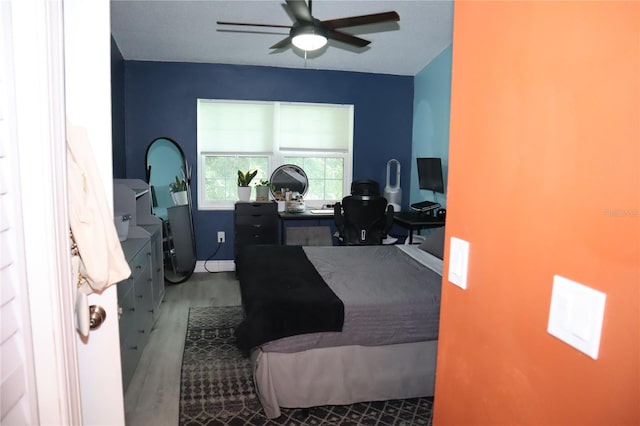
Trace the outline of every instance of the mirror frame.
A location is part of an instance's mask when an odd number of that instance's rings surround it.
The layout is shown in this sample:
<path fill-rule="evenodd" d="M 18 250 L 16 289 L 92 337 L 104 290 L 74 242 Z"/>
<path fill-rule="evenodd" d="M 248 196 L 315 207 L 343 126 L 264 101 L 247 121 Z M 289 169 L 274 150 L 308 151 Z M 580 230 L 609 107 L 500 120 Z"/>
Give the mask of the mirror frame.
<path fill-rule="evenodd" d="M 290 164 L 285 164 L 276 168 L 270 176 L 270 180 L 271 194 L 274 199 L 278 199 L 278 195 L 276 193 L 280 194 L 282 188 L 288 188 L 294 192 L 298 192 L 303 197 L 307 193 L 309 186 L 308 177 L 302 168 L 296 165 Z M 302 185 L 292 189 L 291 184 L 283 183 L 278 184 L 277 177 L 288 173 L 295 173 L 304 179 L 304 181 L 298 181 Z M 290 176 L 291 180 L 298 179 L 294 176 Z M 283 193 L 280 197 L 284 197 Z M 300 187 L 302 190 L 298 190 Z"/>
<path fill-rule="evenodd" d="M 180 157 L 182 163 L 179 168 L 182 172 L 185 178 L 187 185 L 188 228 L 190 231 L 190 236 L 193 253 L 193 262 L 189 261 L 189 268 L 184 271 L 177 271 L 175 267 L 175 247 L 167 247 L 173 241 L 168 234 L 169 226 L 169 214 L 168 209 L 175 206 L 168 206 L 166 218 L 158 216 L 154 210 L 157 206 L 157 200 L 154 188 L 152 191 L 152 212 L 162 221 L 163 233 L 163 255 L 164 275 L 165 281 L 174 284 L 182 283 L 188 279 L 194 272 L 197 259 L 196 253 L 195 234 L 193 224 L 193 219 L 191 193 L 191 172 L 183 149 L 176 141 L 168 137 L 159 137 L 152 140 L 146 149 L 145 158 L 145 173 L 147 182 L 152 188 L 151 177 L 153 168 L 149 161 L 150 152 L 154 144 L 161 141 L 171 144 L 176 150 Z"/>

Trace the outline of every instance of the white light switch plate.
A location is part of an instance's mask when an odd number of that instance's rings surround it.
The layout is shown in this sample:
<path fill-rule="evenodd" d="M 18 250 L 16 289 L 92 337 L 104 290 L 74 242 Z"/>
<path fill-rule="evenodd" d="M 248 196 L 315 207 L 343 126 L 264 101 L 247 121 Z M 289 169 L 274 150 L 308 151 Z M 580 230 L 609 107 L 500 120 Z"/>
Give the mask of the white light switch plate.
<path fill-rule="evenodd" d="M 563 277 L 556 275 L 554 277 L 548 328 L 549 333 L 593 358 L 597 360 L 598 356 L 606 299 L 606 294 Z"/>
<path fill-rule="evenodd" d="M 469 251 L 469 242 L 455 237 L 450 237 L 450 244 L 449 263 L 448 280 L 452 283 L 457 285 L 463 289 L 467 289 L 467 275 Z"/>

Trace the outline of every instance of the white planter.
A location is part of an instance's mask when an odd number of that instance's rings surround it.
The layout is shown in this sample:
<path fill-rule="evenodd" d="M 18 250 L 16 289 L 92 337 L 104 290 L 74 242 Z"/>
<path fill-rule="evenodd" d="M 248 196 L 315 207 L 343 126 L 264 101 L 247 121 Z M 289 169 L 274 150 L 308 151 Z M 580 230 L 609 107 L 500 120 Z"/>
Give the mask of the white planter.
<path fill-rule="evenodd" d="M 178 206 L 179 205 L 184 205 L 188 204 L 188 202 L 187 191 L 181 191 L 179 192 L 174 192 L 171 194 L 174 202 L 174 205 Z"/>
<path fill-rule="evenodd" d="M 240 187 L 239 185 L 238 190 L 238 197 L 239 201 L 247 202 L 250 200 L 251 192 L 251 187 Z"/>

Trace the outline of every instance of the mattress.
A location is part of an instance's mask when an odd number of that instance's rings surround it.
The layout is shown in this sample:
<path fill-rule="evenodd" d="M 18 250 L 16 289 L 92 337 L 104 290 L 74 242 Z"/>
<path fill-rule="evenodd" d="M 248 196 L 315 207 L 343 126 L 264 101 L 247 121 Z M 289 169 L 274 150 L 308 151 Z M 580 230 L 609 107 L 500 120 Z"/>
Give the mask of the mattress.
<path fill-rule="evenodd" d="M 400 245 L 379 246 L 304 247 L 305 253 L 320 275 L 331 289 L 344 302 L 344 324 L 342 332 L 325 332 L 311 333 L 277 339 L 261 345 L 262 351 L 290 353 L 314 348 L 350 345 L 375 346 L 435 340 L 438 336 L 441 287 L 441 275 L 414 257 L 407 254 Z"/>

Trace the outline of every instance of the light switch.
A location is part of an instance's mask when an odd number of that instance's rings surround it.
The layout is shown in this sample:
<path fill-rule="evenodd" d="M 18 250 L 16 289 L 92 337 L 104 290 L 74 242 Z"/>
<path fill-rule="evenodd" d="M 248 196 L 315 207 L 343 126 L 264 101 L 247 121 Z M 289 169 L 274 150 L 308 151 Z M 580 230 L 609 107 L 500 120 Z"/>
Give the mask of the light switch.
<path fill-rule="evenodd" d="M 554 278 L 548 326 L 549 333 L 593 358 L 597 359 L 598 355 L 606 300 L 606 294 L 566 278 L 556 275 Z"/>
<path fill-rule="evenodd" d="M 463 289 L 467 289 L 467 275 L 469 251 L 469 242 L 455 237 L 451 237 L 450 242 L 449 265 L 448 280 L 452 283 L 459 286 Z"/>

